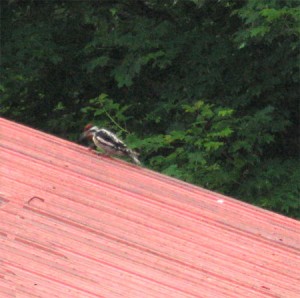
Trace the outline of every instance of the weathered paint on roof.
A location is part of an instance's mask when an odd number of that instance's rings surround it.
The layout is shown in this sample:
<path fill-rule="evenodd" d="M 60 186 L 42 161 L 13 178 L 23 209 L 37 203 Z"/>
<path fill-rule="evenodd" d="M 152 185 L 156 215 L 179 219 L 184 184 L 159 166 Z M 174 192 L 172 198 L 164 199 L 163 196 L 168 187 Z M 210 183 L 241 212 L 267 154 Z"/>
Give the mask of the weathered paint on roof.
<path fill-rule="evenodd" d="M 122 161 L 92 154 L 84 147 L 0 118 L 0 152 L 1 156 L 0 177 L 0 297 L 110 297 L 181 297 L 286 297 L 291 298 L 300 297 L 299 222 L 291 219 L 162 175 Z"/>

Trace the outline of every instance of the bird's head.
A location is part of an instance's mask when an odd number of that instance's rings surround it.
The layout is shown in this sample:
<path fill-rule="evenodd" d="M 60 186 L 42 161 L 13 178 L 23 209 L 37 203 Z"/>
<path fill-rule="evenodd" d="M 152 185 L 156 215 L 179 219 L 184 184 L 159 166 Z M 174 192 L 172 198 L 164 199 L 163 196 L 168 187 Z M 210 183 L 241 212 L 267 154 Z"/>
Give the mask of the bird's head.
<path fill-rule="evenodd" d="M 99 129 L 98 127 L 93 125 L 93 124 L 90 123 L 88 124 L 84 127 L 83 133 L 81 135 L 79 140 L 82 141 L 84 139 L 92 139 L 94 135 Z"/>

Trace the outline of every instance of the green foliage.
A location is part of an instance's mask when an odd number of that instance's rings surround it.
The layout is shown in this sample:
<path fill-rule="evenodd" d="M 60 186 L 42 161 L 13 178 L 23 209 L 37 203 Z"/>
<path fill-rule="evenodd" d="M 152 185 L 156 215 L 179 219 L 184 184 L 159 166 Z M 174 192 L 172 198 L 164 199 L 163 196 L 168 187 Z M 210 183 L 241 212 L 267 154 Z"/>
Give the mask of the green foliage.
<path fill-rule="evenodd" d="M 230 117 L 233 113 L 233 109 L 217 108 L 210 104 L 206 104 L 201 100 L 191 105 L 183 104 L 181 110 L 182 116 L 184 120 L 184 129 L 171 130 L 168 134 L 152 136 L 135 141 L 133 144 L 143 152 L 151 167 L 166 174 L 183 179 L 190 182 L 202 185 L 204 176 L 218 172 L 221 166 L 219 162 L 220 158 L 226 147 L 226 143 L 234 131 L 229 127 L 233 121 Z M 206 186 L 211 187 L 210 182 L 206 180 Z"/>
<path fill-rule="evenodd" d="M 284 161 L 277 159 L 263 161 L 259 169 L 258 167 L 249 178 L 247 182 L 241 189 L 241 194 L 244 199 L 255 204 L 278 212 L 285 213 L 295 217 L 299 217 L 300 199 L 299 201 L 300 183 L 300 163 L 298 159 Z"/>
<path fill-rule="evenodd" d="M 298 1 L 280 0 L 255 0 L 233 1 L 201 0 L 174 0 L 94 1 L 59 1 L 11 0 L 2 2 L 2 46 L 0 98 L 0 109 L 1 115 L 75 141 L 83 126 L 90 122 L 109 128 L 116 132 L 134 148 L 140 150 L 144 165 L 167 174 L 290 216 L 299 217 L 299 153 L 300 149 L 299 104 L 299 47 L 300 9 Z"/>
<path fill-rule="evenodd" d="M 80 110 L 84 114 L 84 118 L 85 123 L 91 122 L 101 127 L 110 127 L 110 129 L 114 131 L 119 132 L 119 134 L 124 133 L 128 134 L 129 133 L 126 128 L 126 123 L 131 118 L 124 113 L 128 110 L 129 106 L 122 106 L 118 103 L 114 102 L 113 100 L 109 98 L 107 94 L 102 94 L 97 97 L 89 100 L 88 99 L 87 105 Z"/>

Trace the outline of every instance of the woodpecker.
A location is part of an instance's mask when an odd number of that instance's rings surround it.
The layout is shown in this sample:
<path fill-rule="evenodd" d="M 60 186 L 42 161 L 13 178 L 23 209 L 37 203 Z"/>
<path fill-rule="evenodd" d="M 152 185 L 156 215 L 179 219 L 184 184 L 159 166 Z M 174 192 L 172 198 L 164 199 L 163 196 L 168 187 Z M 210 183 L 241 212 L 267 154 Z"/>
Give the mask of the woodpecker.
<path fill-rule="evenodd" d="M 113 155 L 128 156 L 132 159 L 134 163 L 140 165 L 140 162 L 138 158 L 138 153 L 128 148 L 124 142 L 119 139 L 115 134 L 103 128 L 99 128 L 91 124 L 87 124 L 84 128 L 84 130 L 81 135 L 80 140 L 85 139 L 90 139 L 93 143 L 93 147 L 102 149 L 106 153 L 104 154 Z"/>

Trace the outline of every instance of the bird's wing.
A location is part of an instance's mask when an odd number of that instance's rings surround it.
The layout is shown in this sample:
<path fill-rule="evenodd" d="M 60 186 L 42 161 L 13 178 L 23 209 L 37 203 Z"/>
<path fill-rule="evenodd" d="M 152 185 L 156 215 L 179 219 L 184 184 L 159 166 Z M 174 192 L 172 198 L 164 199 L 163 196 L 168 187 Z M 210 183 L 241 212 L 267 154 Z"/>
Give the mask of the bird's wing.
<path fill-rule="evenodd" d="M 113 147 L 117 149 L 124 149 L 128 147 L 113 133 L 105 129 L 100 129 L 96 132 L 95 136 L 96 140 L 101 143 L 107 146 Z"/>

